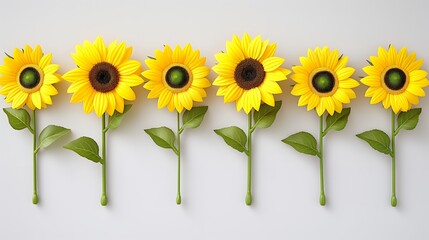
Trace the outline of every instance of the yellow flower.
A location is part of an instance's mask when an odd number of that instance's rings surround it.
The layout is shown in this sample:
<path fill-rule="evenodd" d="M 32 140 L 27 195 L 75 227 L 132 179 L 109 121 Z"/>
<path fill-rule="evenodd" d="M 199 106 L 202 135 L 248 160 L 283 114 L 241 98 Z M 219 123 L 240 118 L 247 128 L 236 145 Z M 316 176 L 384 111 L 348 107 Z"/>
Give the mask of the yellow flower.
<path fill-rule="evenodd" d="M 190 110 L 193 106 L 193 101 L 202 102 L 204 97 L 206 97 L 206 93 L 204 89 L 211 85 L 206 77 L 211 70 L 205 65 L 206 57 L 201 58 L 199 50 L 193 50 L 191 45 L 187 44 L 183 49 L 177 45 L 173 51 L 168 45 L 165 45 L 164 52 L 157 50 L 155 52 L 155 59 L 149 58 L 145 62 L 149 69 L 143 72 L 142 75 L 149 80 L 143 87 L 151 91 L 148 95 L 148 99 L 158 98 L 158 110 L 166 106 L 171 112 L 175 109 L 180 113 L 185 109 Z"/>
<path fill-rule="evenodd" d="M 243 109 L 247 115 L 252 109 L 259 110 L 262 101 L 271 106 L 274 106 L 275 102 L 273 95 L 283 93 L 277 82 L 285 80 L 290 71 L 280 67 L 283 63 L 285 59 L 273 56 L 276 49 L 276 43 L 270 44 L 268 40 L 263 41 L 259 35 L 252 40 L 246 32 L 241 40 L 235 34 L 231 42 L 226 42 L 226 52 L 219 53 L 215 55 L 218 63 L 213 69 L 218 75 L 212 85 L 219 86 L 216 96 L 224 96 L 224 103 L 236 101 L 237 112 Z"/>
<path fill-rule="evenodd" d="M 72 58 L 79 67 L 70 71 L 63 75 L 64 79 L 72 83 L 66 92 L 74 94 L 69 102 L 75 103 L 78 102 L 83 102 L 84 112 L 89 113 L 94 109 L 97 116 L 101 116 L 105 113 L 112 115 L 115 110 L 122 113 L 124 109 L 124 99 L 132 101 L 136 99 L 135 92 L 130 88 L 143 83 L 143 79 L 138 75 L 142 72 L 141 65 L 138 61 L 129 59 L 132 52 L 132 47 L 127 47 L 124 41 L 118 44 L 117 41 L 112 42 L 107 48 L 102 38 L 98 36 L 93 44 L 88 41 L 84 41 L 83 45 L 76 46 L 76 53 L 72 53 Z"/>
<path fill-rule="evenodd" d="M 40 46 L 38 45 L 33 49 L 28 45 L 26 45 L 23 50 L 17 48 L 14 50 L 13 57 L 4 57 L 4 66 L 0 66 L 0 85 L 2 86 L 0 93 L 6 96 L 6 102 L 12 102 L 12 108 L 19 109 L 25 105 L 32 110 L 36 109 L 46 108 L 47 104 L 52 104 L 51 96 L 57 95 L 57 89 L 51 85 L 58 82 L 59 82 L 61 78 L 56 72 L 60 67 L 56 64 L 51 64 L 52 54 L 48 54 L 44 55 Z"/>
<path fill-rule="evenodd" d="M 370 104 L 375 104 L 382 102 L 385 109 L 391 107 L 396 114 L 400 111 L 408 111 L 411 107 L 411 105 L 415 105 L 419 103 L 418 97 L 426 96 L 423 88 L 429 85 L 429 82 L 426 78 L 427 72 L 420 69 L 423 64 L 423 60 L 416 60 L 416 53 L 409 54 L 404 46 L 398 53 L 392 45 L 388 50 L 379 47 L 378 52 L 378 56 L 370 56 L 371 65 L 363 68 L 364 72 L 369 75 L 360 80 L 369 87 L 364 95 L 371 98 Z"/>
<path fill-rule="evenodd" d="M 331 116 L 336 112 L 341 113 L 344 104 L 350 103 L 350 99 L 356 98 L 355 92 L 351 90 L 360 84 L 351 77 L 355 70 L 350 67 L 346 67 L 348 60 L 348 56 L 339 56 L 338 50 L 331 51 L 327 46 L 322 48 L 318 47 L 314 50 L 308 49 L 308 57 L 300 57 L 301 66 L 297 66 L 293 67 L 294 74 L 290 77 L 297 83 L 292 89 L 291 94 L 295 96 L 300 96 L 297 106 L 302 106 L 307 105 L 307 110 L 309 111 L 315 108 L 320 117 L 326 110 Z"/>

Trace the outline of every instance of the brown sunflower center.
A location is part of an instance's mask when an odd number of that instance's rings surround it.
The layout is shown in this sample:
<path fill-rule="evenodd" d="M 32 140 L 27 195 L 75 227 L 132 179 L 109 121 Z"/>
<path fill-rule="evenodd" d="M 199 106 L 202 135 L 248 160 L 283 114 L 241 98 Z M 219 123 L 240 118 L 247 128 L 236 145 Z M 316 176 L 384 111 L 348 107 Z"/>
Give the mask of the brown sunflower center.
<path fill-rule="evenodd" d="M 401 89 L 405 86 L 406 82 L 406 75 L 404 71 L 398 68 L 391 68 L 385 73 L 384 78 L 384 82 L 387 87 L 392 90 L 396 91 Z"/>
<path fill-rule="evenodd" d="M 243 60 L 237 65 L 237 66 L 234 73 L 234 77 L 238 85 L 242 88 L 246 90 L 248 90 L 257 87 L 263 83 L 265 76 L 265 72 L 262 64 L 258 61 L 254 59 L 250 58 L 247 59 Z"/>
<path fill-rule="evenodd" d="M 20 74 L 19 77 L 19 81 L 21 85 L 25 88 L 31 89 L 35 87 L 40 83 L 41 77 L 37 69 L 36 69 L 32 67 L 28 67 L 24 69 L 23 69 Z"/>
<path fill-rule="evenodd" d="M 117 86 L 119 82 L 120 78 L 119 72 L 116 67 L 109 63 L 105 62 L 101 62 L 93 66 L 89 73 L 89 80 L 92 86 L 96 91 L 101 92 L 109 92 L 115 89 Z"/>
<path fill-rule="evenodd" d="M 166 81 L 168 85 L 172 88 L 180 89 L 181 88 L 185 87 L 188 83 L 190 79 L 188 71 L 184 68 L 180 66 L 173 66 L 167 71 L 166 76 Z"/>
<path fill-rule="evenodd" d="M 314 75 L 312 79 L 312 85 L 314 89 L 320 93 L 327 93 L 331 92 L 334 88 L 335 84 L 335 78 L 331 72 L 327 71 L 320 71 L 315 74 Z"/>

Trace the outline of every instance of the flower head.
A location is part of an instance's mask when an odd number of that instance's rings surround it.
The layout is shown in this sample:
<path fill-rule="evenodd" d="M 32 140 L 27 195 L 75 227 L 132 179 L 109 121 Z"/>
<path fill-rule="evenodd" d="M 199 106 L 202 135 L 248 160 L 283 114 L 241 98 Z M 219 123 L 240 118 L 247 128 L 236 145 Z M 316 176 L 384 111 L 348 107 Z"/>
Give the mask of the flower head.
<path fill-rule="evenodd" d="M 124 109 L 124 100 L 136 100 L 135 94 L 131 87 L 137 86 L 143 83 L 143 79 L 138 75 L 142 72 L 141 65 L 138 61 L 130 59 L 132 51 L 132 47 L 127 47 L 124 42 L 118 43 L 114 41 L 107 48 L 102 38 L 98 36 L 93 44 L 88 41 L 84 41 L 83 45 L 76 45 L 76 53 L 72 53 L 72 58 L 79 67 L 70 71 L 63 75 L 64 79 L 72 83 L 66 92 L 74 94 L 69 102 L 75 103 L 78 102 L 83 102 L 84 112 L 89 113 L 94 110 L 98 117 L 105 113 L 112 115 L 115 110 L 122 113 Z"/>
<path fill-rule="evenodd" d="M 297 66 L 293 67 L 294 74 L 291 77 L 296 83 L 291 92 L 293 96 L 300 96 L 298 106 L 302 106 L 307 105 L 307 110 L 309 111 L 315 108 L 320 117 L 326 110 L 331 116 L 336 112 L 341 113 L 344 103 L 350 103 L 350 99 L 357 98 L 352 88 L 358 87 L 359 83 L 351 77 L 355 70 L 350 67 L 346 67 L 348 57 L 339 55 L 338 50 L 330 51 L 329 47 L 317 48 L 314 50 L 308 49 L 308 57 L 300 57 L 301 66 Z"/>
<path fill-rule="evenodd" d="M 275 102 L 273 95 L 283 93 L 277 82 L 285 80 L 290 71 L 280 67 L 284 63 L 284 59 L 279 57 L 274 57 L 276 47 L 276 43 L 270 44 L 268 40 L 262 41 L 261 36 L 258 36 L 252 40 L 248 34 L 244 34 L 243 38 L 241 39 L 234 35 L 232 41 L 226 43 L 226 52 L 219 53 L 215 55 L 218 63 L 213 69 L 218 75 L 212 85 L 219 86 L 217 93 L 218 96 L 224 96 L 224 103 L 236 101 L 236 107 L 238 112 L 243 108 L 247 115 L 252 109 L 259 110 L 261 101 L 273 107 Z"/>
<path fill-rule="evenodd" d="M 149 69 L 143 72 L 142 75 L 149 80 L 143 87 L 150 91 L 148 99 L 158 98 L 158 108 L 167 107 L 172 112 L 175 108 L 178 112 L 182 112 L 184 108 L 190 110 L 193 106 L 193 102 L 203 102 L 203 97 L 207 97 L 204 89 L 211 85 L 207 78 L 210 70 L 205 64 L 206 58 L 201 56 L 199 50 L 193 50 L 191 45 L 187 44 L 183 49 L 177 45 L 174 50 L 165 44 L 164 51 L 155 50 L 155 59 L 149 57 L 145 62 Z"/>
<path fill-rule="evenodd" d="M 38 44 L 34 49 L 27 45 L 22 50 L 17 48 L 14 51 L 13 56 L 4 57 L 4 65 L 0 67 L 0 84 L 2 87 L 0 93 L 6 96 L 6 102 L 12 102 L 12 108 L 19 109 L 25 105 L 32 110 L 36 109 L 46 108 L 48 104 L 52 104 L 51 96 L 55 95 L 58 93 L 56 89 L 52 84 L 59 82 L 61 78 L 56 72 L 59 68 L 59 65 L 55 64 L 51 64 L 52 54 L 48 54 L 44 55 L 40 46 Z"/>
<path fill-rule="evenodd" d="M 369 87 L 364 95 L 371 98 L 370 104 L 375 104 L 382 102 L 385 109 L 391 107 L 394 112 L 407 111 L 414 105 L 419 103 L 418 97 L 426 96 L 423 88 L 429 85 L 427 78 L 427 72 L 420 69 L 423 64 L 423 60 L 416 60 L 416 53 L 408 54 L 407 50 L 404 46 L 399 52 L 393 46 L 389 46 L 388 51 L 381 47 L 378 50 L 378 56 L 371 56 L 370 61 L 371 65 L 363 68 L 364 72 L 369 75 L 360 80 L 361 82 Z"/>

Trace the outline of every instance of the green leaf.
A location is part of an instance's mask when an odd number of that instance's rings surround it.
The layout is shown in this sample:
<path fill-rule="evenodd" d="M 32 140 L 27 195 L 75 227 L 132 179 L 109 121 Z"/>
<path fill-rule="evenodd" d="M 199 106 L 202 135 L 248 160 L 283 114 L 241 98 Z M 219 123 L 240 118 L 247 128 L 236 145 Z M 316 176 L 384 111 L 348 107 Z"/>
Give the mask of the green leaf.
<path fill-rule="evenodd" d="M 359 138 L 367 142 L 374 149 L 385 154 L 392 154 L 390 147 L 390 139 L 388 135 L 384 132 L 380 130 L 376 129 L 375 129 L 368 131 L 355 135 Z"/>
<path fill-rule="evenodd" d="M 99 155 L 99 149 L 98 145 L 92 138 L 86 137 L 84 136 L 72 141 L 62 147 L 73 151 L 81 156 L 90 160 L 97 163 L 99 162 L 103 164 L 103 160 Z"/>
<path fill-rule="evenodd" d="M 415 109 L 410 109 L 409 111 L 405 112 L 401 112 L 398 116 L 397 121 L 398 125 L 396 130 L 395 131 L 395 136 L 399 131 L 401 129 L 410 130 L 414 129 L 417 125 L 419 120 L 419 116 L 421 113 L 422 109 L 421 108 L 417 108 Z"/>
<path fill-rule="evenodd" d="M 274 122 L 277 114 L 280 108 L 281 108 L 282 102 L 280 101 L 276 101 L 274 107 L 264 104 L 261 105 L 259 111 L 254 111 L 254 116 L 253 114 L 254 120 L 254 126 L 260 128 L 267 128 L 271 126 Z"/>
<path fill-rule="evenodd" d="M 50 145 L 56 141 L 63 136 L 69 133 L 70 131 L 71 130 L 60 126 L 50 125 L 45 128 L 42 131 L 39 136 L 39 144 L 38 149 L 44 148 Z"/>
<path fill-rule="evenodd" d="M 25 128 L 28 128 L 31 133 L 33 133 L 33 130 L 30 124 L 31 120 L 29 113 L 24 109 L 23 109 L 4 108 L 3 110 L 6 114 L 8 118 L 9 123 L 13 129 L 17 130 L 21 130 Z"/>
<path fill-rule="evenodd" d="M 290 135 L 290 136 L 282 140 L 285 143 L 293 147 L 298 152 L 314 156 L 319 155 L 319 152 L 317 148 L 317 141 L 310 133 L 306 132 L 298 132 L 298 133 Z"/>
<path fill-rule="evenodd" d="M 132 104 L 125 104 L 123 112 L 121 113 L 117 111 L 114 112 L 113 115 L 109 117 L 109 122 L 107 127 L 110 129 L 114 129 L 118 128 L 122 121 L 124 116 L 124 114 L 128 112 L 132 106 Z"/>
<path fill-rule="evenodd" d="M 200 126 L 208 109 L 208 106 L 201 106 L 197 107 L 194 107 L 190 110 L 188 111 L 186 110 L 183 115 L 183 124 L 182 128 L 196 128 Z"/>
<path fill-rule="evenodd" d="M 176 138 L 174 133 L 170 128 L 164 127 L 158 127 L 160 128 L 156 128 L 146 129 L 144 130 L 152 139 L 157 145 L 163 148 L 168 148 L 172 149 L 177 155 L 177 150 L 174 144 Z"/>
<path fill-rule="evenodd" d="M 235 126 L 230 126 L 232 127 L 228 127 L 215 130 L 214 129 L 215 133 L 222 137 L 227 144 L 233 148 L 240 152 L 247 152 L 246 145 L 247 139 L 246 135 L 243 130 Z"/>
<path fill-rule="evenodd" d="M 350 114 L 351 108 L 345 108 L 339 113 L 335 112 L 332 116 L 330 115 L 327 116 L 326 121 L 326 127 L 324 131 L 323 132 L 323 136 L 325 136 L 328 132 L 328 131 L 332 129 L 333 130 L 339 131 L 345 128 L 346 125 L 348 121 L 348 118 Z"/>

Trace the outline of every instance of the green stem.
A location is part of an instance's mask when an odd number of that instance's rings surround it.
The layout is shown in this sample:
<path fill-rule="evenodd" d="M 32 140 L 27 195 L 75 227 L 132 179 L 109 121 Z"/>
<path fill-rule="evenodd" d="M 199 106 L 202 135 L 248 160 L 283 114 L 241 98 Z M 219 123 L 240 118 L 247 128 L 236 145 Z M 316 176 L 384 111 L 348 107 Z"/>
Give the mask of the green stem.
<path fill-rule="evenodd" d="M 102 194 L 101 201 L 100 201 L 102 206 L 106 206 L 108 202 L 107 196 L 106 191 L 107 193 L 106 180 L 106 161 L 107 163 L 106 154 L 106 132 L 105 116 L 105 112 L 102 116 L 102 157 L 103 161 L 102 166 Z"/>
<path fill-rule="evenodd" d="M 251 185 L 252 173 L 252 134 L 253 130 L 254 130 L 252 126 L 252 117 L 253 111 L 251 111 L 248 115 L 248 123 L 247 142 L 247 149 L 248 163 L 248 167 L 247 172 L 248 170 L 247 177 L 247 191 L 245 201 L 247 206 L 252 204 L 252 194 L 251 189 L 252 189 Z"/>
<path fill-rule="evenodd" d="M 391 125 L 392 129 L 391 130 L 392 152 L 391 156 L 392 160 L 392 189 L 391 206 L 396 207 L 397 203 L 396 190 L 396 164 L 395 145 L 395 122 L 396 114 L 395 114 L 392 109 L 391 120 L 392 124 Z"/>
<path fill-rule="evenodd" d="M 179 205 L 181 204 L 181 194 L 180 189 L 181 185 L 180 180 L 181 182 L 181 157 L 180 150 L 181 148 L 180 137 L 182 130 L 180 127 L 180 114 L 181 113 L 177 112 L 177 140 L 178 144 L 177 153 L 178 159 L 177 178 L 177 191 L 176 204 Z"/>
<path fill-rule="evenodd" d="M 319 202 L 321 206 L 324 206 L 326 203 L 326 198 L 324 190 L 324 180 L 323 161 L 323 113 L 320 117 L 320 121 L 319 138 L 319 150 L 320 168 L 320 197 Z"/>
<path fill-rule="evenodd" d="M 37 133 L 36 114 L 36 110 L 33 110 L 33 196 L 32 200 L 33 204 L 38 204 L 39 200 L 38 196 L 37 183 L 37 141 Z"/>

